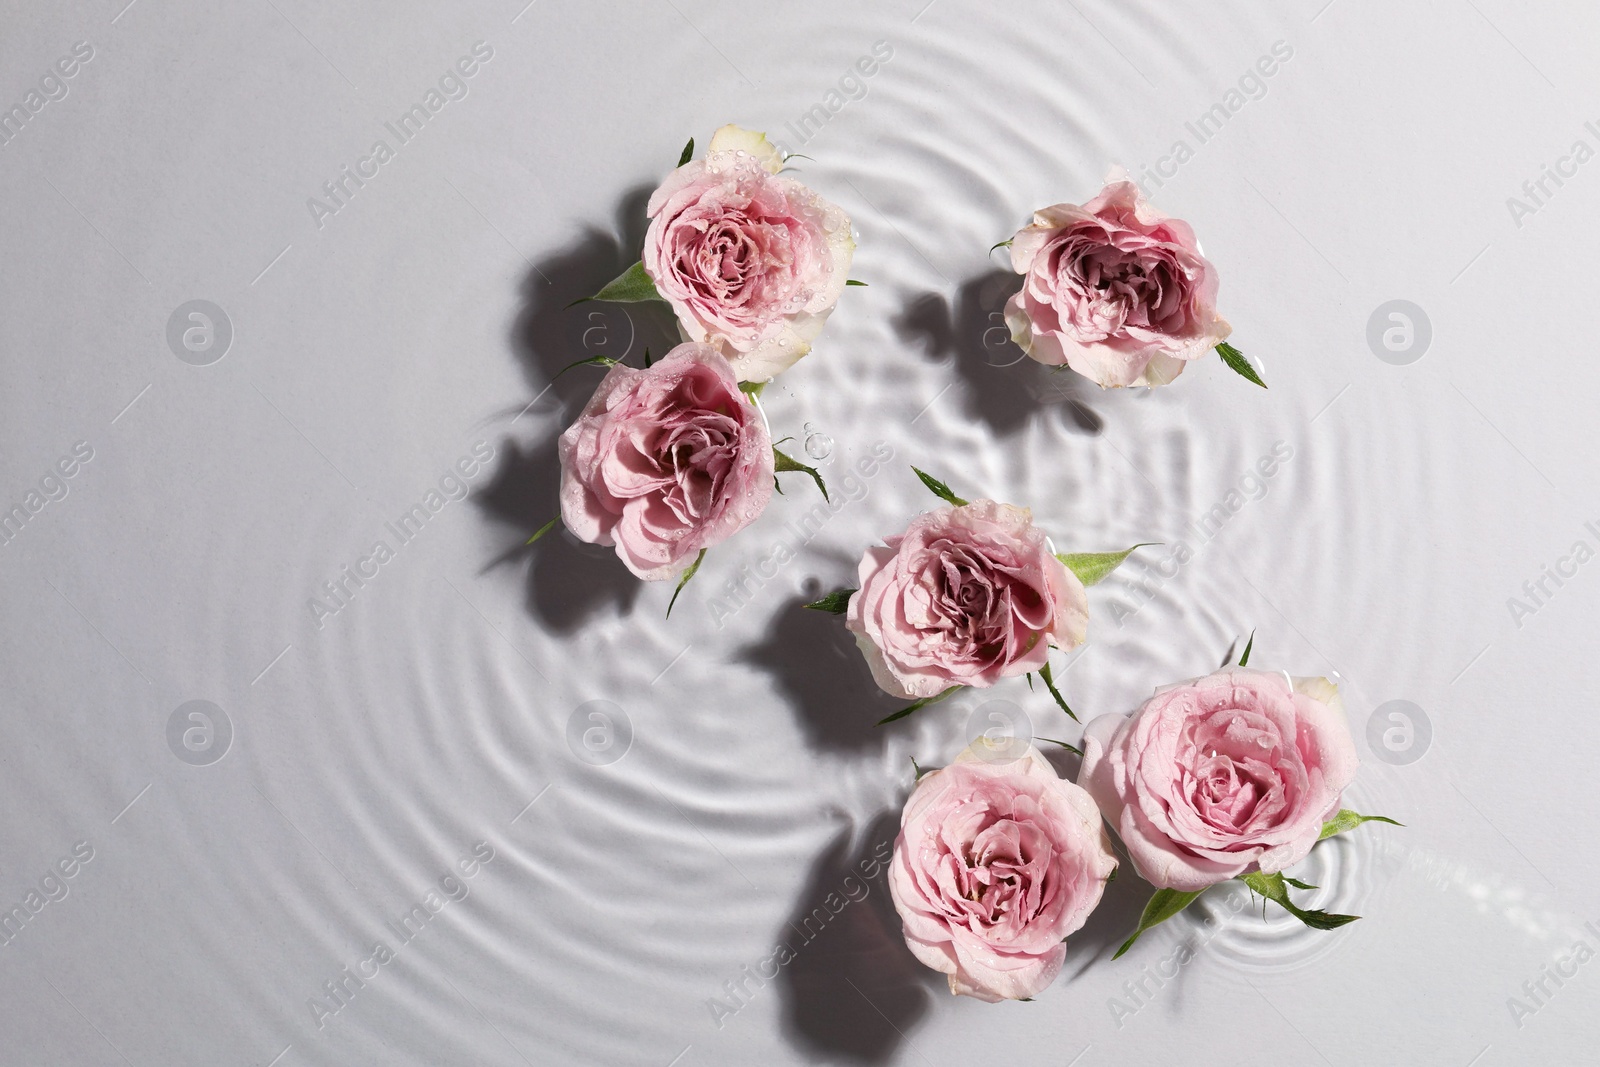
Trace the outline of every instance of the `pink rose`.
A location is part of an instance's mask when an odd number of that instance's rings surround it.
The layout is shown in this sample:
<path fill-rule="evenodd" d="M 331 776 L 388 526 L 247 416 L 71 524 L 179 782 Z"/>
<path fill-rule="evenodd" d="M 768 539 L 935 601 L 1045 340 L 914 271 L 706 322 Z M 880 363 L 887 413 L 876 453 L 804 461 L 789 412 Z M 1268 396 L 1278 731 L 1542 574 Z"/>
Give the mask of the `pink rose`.
<path fill-rule="evenodd" d="M 1044 533 L 1033 525 L 1030 510 L 981 499 L 959 507 L 945 507 L 917 517 L 901 536 L 888 538 L 884 547 L 869 548 L 859 566 L 860 589 L 850 598 L 846 620 L 882 689 L 901 698 L 931 698 L 954 686 L 989 687 L 1004 678 L 1036 671 L 1046 663 L 1050 646 L 1071 650 L 1085 640 L 1088 600 L 1082 583 L 1052 552 Z"/>
<path fill-rule="evenodd" d="M 586 542 L 616 546 L 618 556 L 634 574 L 645 580 L 667 579 L 684 569 L 702 549 L 721 542 L 750 523 L 765 509 L 773 490 L 774 453 L 762 415 L 741 390 L 728 361 L 711 346 L 689 343 L 676 346 L 650 368 L 611 367 L 582 414 L 560 437 L 562 519 L 569 531 Z"/>
<path fill-rule="evenodd" d="M 854 248 L 850 219 L 845 213 L 793 179 L 775 176 L 783 158 L 763 135 L 727 125 L 715 133 L 704 160 L 690 162 L 674 171 L 650 197 L 643 263 L 659 294 L 671 304 L 685 339 L 714 344 L 727 355 L 740 381 L 767 381 L 805 356 L 844 288 Z"/>
<path fill-rule="evenodd" d="M 1138 873 L 1155 886 L 1190 892 L 1249 872 L 1279 873 L 1305 857 L 1318 840 L 1324 822 L 1338 811 L 1341 792 L 1354 777 L 1358 761 L 1335 685 L 1323 678 L 1289 679 L 1287 675 L 1233 667 L 1199 679 L 1161 688 L 1130 716 L 1099 716 L 1084 730 L 1084 757 L 1079 777 L 1122 840 Z"/>
<path fill-rule="evenodd" d="M 1162 385 L 1177 377 L 1187 361 L 1203 355 L 1228 337 L 1232 327 L 1218 316 L 1215 305 L 1219 282 L 1215 268 L 1201 255 L 1196 237 L 1187 223 L 1167 217 L 1147 205 L 1133 181 L 1110 181 L 1099 195 L 1084 205 L 1060 204 L 1036 212 L 1032 224 L 1015 234 L 1010 248 L 1013 270 L 1026 276 L 1023 288 L 1008 301 L 1004 315 L 1013 339 L 1031 358 L 1048 365 L 1066 365 L 1103 386 Z"/>
<path fill-rule="evenodd" d="M 987 742 L 980 738 L 949 767 L 924 774 L 907 802 L 890 869 L 889 887 L 909 949 L 926 965 L 949 975 L 950 991 L 991 1002 L 1029 997 L 1052 983 L 1066 955 L 1063 940 L 1083 926 L 1116 866 L 1098 810 L 1086 791 L 1059 778 L 1049 763 L 1032 747 L 1021 759 L 1000 762 Z"/>

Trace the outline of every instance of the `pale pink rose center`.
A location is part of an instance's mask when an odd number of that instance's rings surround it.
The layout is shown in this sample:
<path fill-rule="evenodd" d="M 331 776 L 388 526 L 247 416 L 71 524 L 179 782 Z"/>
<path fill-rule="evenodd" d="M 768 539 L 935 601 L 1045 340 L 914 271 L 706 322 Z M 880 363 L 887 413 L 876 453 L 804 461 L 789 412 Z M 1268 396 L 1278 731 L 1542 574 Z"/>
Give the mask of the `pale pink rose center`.
<path fill-rule="evenodd" d="M 670 392 L 647 398 L 618 431 L 624 435 L 603 472 L 606 486 L 617 498 L 653 497 L 652 508 L 666 508 L 675 524 L 694 527 L 713 517 L 737 464 L 743 427 L 730 405 L 738 402 L 718 395 L 718 383 L 694 375 L 684 377 Z M 659 525 L 666 525 L 667 516 L 658 512 Z"/>
<path fill-rule="evenodd" d="M 1282 771 L 1286 757 L 1283 741 L 1276 726 L 1267 718 L 1245 711 L 1226 711 L 1184 724 L 1177 751 L 1178 794 L 1205 824 L 1229 837 L 1265 830 L 1278 824 L 1291 807 L 1296 783 Z"/>
<path fill-rule="evenodd" d="M 1125 332 L 1182 333 L 1189 281 L 1172 251 L 1153 238 L 1130 231 L 1109 230 L 1095 225 L 1083 225 L 1062 234 L 1043 249 L 1043 271 L 1054 281 L 1054 305 L 1064 324 L 1070 325 L 1080 341 L 1099 341 Z"/>
<path fill-rule="evenodd" d="M 953 924 L 965 927 L 989 941 L 1006 940 L 1026 928 L 1056 896 L 1056 848 L 1047 834 L 1027 819 L 1037 809 L 1029 798 L 1018 796 L 1013 811 L 999 812 L 990 803 L 975 799 L 960 806 L 937 831 L 928 827 L 936 854 L 930 866 L 940 891 L 935 901 Z"/>
<path fill-rule="evenodd" d="M 929 554 L 924 564 L 925 579 L 908 587 L 916 611 L 907 613 L 951 652 L 967 659 L 986 662 L 1006 658 L 1030 623 L 1037 625 L 1041 615 L 1048 615 L 1038 590 L 1014 579 L 1017 568 L 1009 567 L 974 546 L 941 539 L 929 545 Z"/>

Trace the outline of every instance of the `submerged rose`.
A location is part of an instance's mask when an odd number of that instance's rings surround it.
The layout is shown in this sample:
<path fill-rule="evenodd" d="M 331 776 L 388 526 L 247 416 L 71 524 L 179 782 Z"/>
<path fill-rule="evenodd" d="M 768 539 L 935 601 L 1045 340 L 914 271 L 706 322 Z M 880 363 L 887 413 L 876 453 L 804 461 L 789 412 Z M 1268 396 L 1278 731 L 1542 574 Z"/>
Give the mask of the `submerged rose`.
<path fill-rule="evenodd" d="M 705 160 L 691 161 L 673 172 L 652 195 L 642 264 L 659 294 L 671 304 L 685 339 L 716 345 L 729 359 L 740 381 L 767 381 L 805 356 L 844 288 L 854 248 L 850 219 L 845 213 L 793 179 L 776 176 L 783 158 L 763 135 L 727 125 L 714 134 Z"/>
<path fill-rule="evenodd" d="M 1090 722 L 1083 736 L 1084 761 L 1078 778 L 1122 839 L 1139 874 L 1155 886 L 1190 892 L 1253 871 L 1280 872 L 1305 857 L 1318 840 L 1324 822 L 1338 812 L 1341 792 L 1353 780 L 1358 760 L 1335 685 L 1323 678 L 1289 679 L 1286 675 L 1236 668 L 1162 688 L 1130 716 L 1104 715 Z"/>
<path fill-rule="evenodd" d="M 773 493 L 774 459 L 770 436 L 760 413 L 739 388 L 737 378 L 725 358 L 709 346 L 690 343 L 679 345 L 648 369 L 613 366 L 578 419 L 563 434 L 558 445 L 562 468 L 561 509 L 565 527 L 585 542 L 616 546 L 617 554 L 633 573 L 647 581 L 671 578 L 693 562 L 699 551 L 725 539 L 755 520 Z"/>
<path fill-rule="evenodd" d="M 1035 671 L 1045 664 L 1050 646 L 1069 650 L 1085 640 L 1088 602 L 1082 583 L 1051 551 L 1045 534 L 1033 525 L 1030 510 L 988 500 L 922 514 L 901 534 L 866 552 L 859 566 L 860 589 L 849 600 L 847 620 L 880 688 L 901 698 L 931 698 L 954 686 L 990 687 L 1001 679 Z"/>
<path fill-rule="evenodd" d="M 1014 761 L 996 761 L 980 738 L 949 767 L 924 774 L 906 804 L 890 870 L 889 885 L 909 949 L 926 965 L 949 975 L 950 991 L 991 1002 L 1030 997 L 1053 982 L 1065 956 L 1064 938 L 1080 929 L 1101 898 L 1104 885 L 1116 867 L 1098 810 L 1086 791 L 1062 779 L 1035 748 Z"/>
<path fill-rule="evenodd" d="M 1204 354 L 1228 338 L 1232 328 L 1218 315 L 1215 306 L 1219 282 L 1215 267 L 1201 255 L 1197 239 L 1188 223 L 1165 216 L 1148 205 L 1132 181 L 1112 181 L 1093 199 L 1083 205 L 1059 204 L 1035 212 L 1032 223 L 1014 235 L 1010 251 L 1014 271 L 1025 276 L 1023 288 L 1008 301 L 1004 315 L 1014 341 L 1032 358 L 1047 365 L 1066 365 L 1103 386 L 1160 385 L 1175 379 L 1188 361 Z"/>

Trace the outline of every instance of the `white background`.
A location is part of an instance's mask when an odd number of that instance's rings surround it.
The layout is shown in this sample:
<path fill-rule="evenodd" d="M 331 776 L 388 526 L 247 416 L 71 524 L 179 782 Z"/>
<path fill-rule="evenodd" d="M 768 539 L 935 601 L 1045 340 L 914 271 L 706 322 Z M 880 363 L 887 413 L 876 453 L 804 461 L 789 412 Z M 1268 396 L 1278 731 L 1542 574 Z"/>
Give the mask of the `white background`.
<path fill-rule="evenodd" d="M 1593 627 L 1600 600 L 1595 530 L 1593 280 L 1600 265 L 1600 162 L 1524 194 L 1600 120 L 1600 16 L 1582 5 L 1298 0 L 1291 4 L 828 2 L 779 6 L 713 1 L 373 3 L 8 2 L 0 36 L 0 105 L 19 103 L 79 40 L 94 53 L 0 150 L 0 504 L 20 504 L 80 441 L 93 453 L 0 551 L 0 904 L 18 906 L 80 841 L 93 854 L 0 950 L 0 1060 L 7 1064 L 740 1064 L 888 1063 L 1569 1064 L 1590 1061 L 1599 989 L 1597 880 Z M 1070 949 L 1063 977 L 1034 1003 L 990 1005 L 953 997 L 905 951 L 882 883 L 846 880 L 890 835 L 917 761 L 945 763 L 997 707 L 955 700 L 878 731 L 887 710 L 837 621 L 797 605 L 850 579 L 862 549 L 932 503 L 908 470 L 915 461 L 961 492 L 1030 505 L 1064 551 L 1160 541 L 1091 593 L 1091 642 L 1058 673 L 1080 713 L 1126 712 L 1157 685 L 1208 671 L 1253 628 L 1256 665 L 1339 676 L 1364 764 L 1348 803 L 1402 820 L 1320 848 L 1298 875 L 1324 888 L 1307 899 L 1366 918 L 1335 933 L 1309 932 L 1215 894 L 1111 963 L 1148 890 L 1127 870 Z M 600 376 L 554 370 L 588 354 L 632 355 L 662 332 L 651 310 L 567 306 L 636 259 L 643 200 L 685 142 L 735 120 L 807 155 L 797 175 L 852 214 L 860 241 L 849 289 L 814 352 L 766 393 L 774 430 L 817 457 L 844 504 L 780 567 L 816 491 L 793 477 L 757 524 L 712 553 L 666 623 L 667 587 L 640 587 L 608 553 L 560 539 L 519 547 L 555 511 L 554 441 Z M 1157 206 L 1192 222 L 1223 276 L 1222 309 L 1272 388 L 1263 393 L 1209 358 L 1157 393 L 1111 392 L 1033 366 L 989 332 L 1007 288 L 987 250 L 1045 203 L 1088 198 L 1111 166 L 1156 167 L 1181 139 L 1192 151 L 1147 187 Z M 168 346 L 168 318 L 197 298 L 221 307 L 234 334 L 222 359 L 196 367 Z M 1377 358 L 1368 318 L 1397 298 L 1422 309 L 1432 343 L 1403 366 Z M 407 144 L 385 130 L 480 41 L 493 53 Z M 476 848 L 492 857 L 403 946 L 388 928 Z M 306 203 L 382 138 L 395 155 L 321 225 Z M 1075 739 L 1078 727 L 1019 681 L 984 695 L 1020 706 L 1038 735 Z M 333 614 L 308 604 L 383 539 L 394 555 Z M 396 951 L 334 1014 L 309 1006 L 379 941 Z M 221 707 L 232 736 L 197 734 L 169 746 L 168 720 L 191 699 Z M 445 480 L 442 506 L 404 546 L 386 527 Z M 783 941 L 797 957 L 764 984 L 744 978 Z M 860 886 L 812 942 L 796 924 Z M 1227 117 L 1203 144 L 1187 126 L 1220 102 Z M 846 477 L 878 442 L 894 456 L 868 477 Z M 889 56 L 858 82 L 840 80 L 878 44 Z M 1230 98 L 1278 41 L 1289 56 Z M 1276 446 L 1292 454 L 1267 480 L 1250 474 Z M 789 128 L 819 104 L 829 118 L 804 138 Z"/>

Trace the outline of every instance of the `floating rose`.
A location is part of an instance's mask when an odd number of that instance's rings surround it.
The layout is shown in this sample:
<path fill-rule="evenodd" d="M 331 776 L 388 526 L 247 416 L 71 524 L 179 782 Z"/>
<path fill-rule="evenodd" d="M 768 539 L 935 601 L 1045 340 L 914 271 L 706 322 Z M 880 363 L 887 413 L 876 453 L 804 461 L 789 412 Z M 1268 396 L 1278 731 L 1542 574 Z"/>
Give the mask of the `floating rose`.
<path fill-rule="evenodd" d="M 850 219 L 844 212 L 796 180 L 778 175 L 785 159 L 764 135 L 729 124 L 716 131 L 703 160 L 692 160 L 692 140 L 678 166 L 651 196 L 642 261 L 596 295 L 597 299 L 620 300 L 663 299 L 671 306 L 684 339 L 714 345 L 727 357 L 740 381 L 764 384 L 808 353 L 845 286 L 854 248 Z"/>
<path fill-rule="evenodd" d="M 951 505 L 915 518 L 904 532 L 865 552 L 859 567 L 860 588 L 839 591 L 809 606 L 846 615 L 846 627 L 854 634 L 880 689 L 916 702 L 885 721 L 897 719 L 964 686 L 987 688 L 1006 678 L 1037 672 L 1065 711 L 1072 713 L 1054 684 L 1047 659 L 1051 649 L 1070 650 L 1085 641 L 1088 613 L 1085 587 L 1107 576 L 1133 549 L 1117 553 L 1057 555 L 1027 509 L 988 500 L 964 501 L 938 480 L 916 470 L 925 485 Z"/>
<path fill-rule="evenodd" d="M 759 410 L 741 391 L 728 362 L 711 346 L 683 343 L 646 370 L 616 364 L 609 370 L 581 415 L 562 435 L 559 448 L 562 468 L 561 511 L 566 528 L 583 541 L 616 547 L 618 556 L 635 575 L 648 581 L 679 576 L 701 551 L 728 538 L 761 515 L 773 491 L 774 458 L 770 438 Z"/>
<path fill-rule="evenodd" d="M 1324 678 L 1298 678 L 1246 668 L 1248 648 L 1240 666 L 1162 688 L 1130 715 L 1105 715 L 1090 721 L 1083 736 L 1084 759 L 1078 778 L 1124 843 L 1137 872 L 1158 889 L 1138 933 L 1177 912 L 1207 887 L 1236 877 L 1315 927 L 1331 929 L 1356 917 L 1300 910 L 1288 901 L 1287 884 L 1308 888 L 1281 873 L 1304 858 L 1320 840 L 1367 819 L 1340 809 L 1341 794 L 1359 765 L 1336 686 Z"/>
<path fill-rule="evenodd" d="M 1065 956 L 1064 940 L 1083 926 L 1117 867 L 1097 809 L 1086 791 L 1063 779 L 1033 747 L 1017 760 L 998 760 L 980 738 L 949 766 L 923 774 L 905 807 L 888 881 L 909 949 L 925 965 L 949 975 L 950 991 L 990 1002 L 1031 997 L 1055 980 Z"/>
<path fill-rule="evenodd" d="M 1225 343 L 1232 329 L 1215 310 L 1219 282 L 1216 269 L 1202 254 L 1191 226 L 1152 209 L 1131 180 L 1112 181 L 1086 204 L 1058 204 L 1042 209 L 1008 242 L 1013 269 L 1025 278 L 1022 289 L 1006 303 L 1005 318 L 1013 340 L 1038 363 L 1071 368 L 1104 387 L 1165 384 L 1176 378 L 1188 362 L 1215 348 L 1230 367 L 1258 385 L 1265 385 L 1242 355 Z"/>

